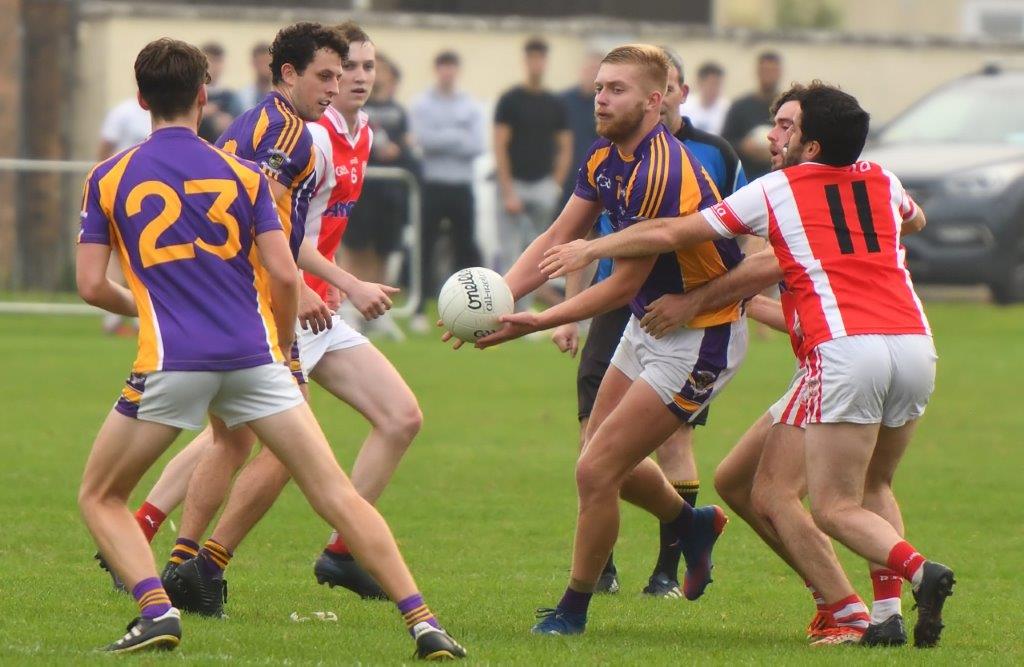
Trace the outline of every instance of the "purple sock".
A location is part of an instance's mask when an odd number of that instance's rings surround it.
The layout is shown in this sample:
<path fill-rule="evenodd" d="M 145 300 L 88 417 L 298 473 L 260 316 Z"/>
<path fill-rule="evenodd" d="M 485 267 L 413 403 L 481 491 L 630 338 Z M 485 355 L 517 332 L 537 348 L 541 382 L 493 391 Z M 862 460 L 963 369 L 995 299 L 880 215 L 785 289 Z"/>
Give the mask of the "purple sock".
<path fill-rule="evenodd" d="M 694 508 L 684 500 L 684 504 L 678 516 L 665 524 L 671 528 L 674 533 L 680 537 L 686 536 L 692 528 L 694 516 Z"/>
<path fill-rule="evenodd" d="M 567 587 L 566 591 L 557 606 L 560 610 L 571 613 L 586 615 L 593 593 L 588 593 L 576 591 L 569 587 Z"/>
<path fill-rule="evenodd" d="M 411 635 L 416 625 L 425 622 L 434 627 L 440 629 L 440 626 L 436 618 L 425 603 L 421 594 L 416 593 L 398 602 L 397 606 L 402 616 Z"/>
<path fill-rule="evenodd" d="M 140 614 L 142 618 L 151 619 L 161 616 L 171 609 L 170 601 L 158 577 L 152 577 L 141 581 L 133 587 L 132 593 L 140 608 Z"/>

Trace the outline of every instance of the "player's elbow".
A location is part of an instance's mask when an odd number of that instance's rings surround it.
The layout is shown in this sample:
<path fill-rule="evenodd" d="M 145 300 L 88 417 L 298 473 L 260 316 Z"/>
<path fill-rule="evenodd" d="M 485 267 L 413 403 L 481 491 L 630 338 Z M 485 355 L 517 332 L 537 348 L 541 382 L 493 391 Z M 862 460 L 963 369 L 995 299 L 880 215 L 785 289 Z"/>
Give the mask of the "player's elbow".
<path fill-rule="evenodd" d="M 917 214 L 910 220 L 903 223 L 901 231 L 902 234 L 914 234 L 923 230 L 927 223 L 926 217 L 923 210 L 918 209 Z"/>
<path fill-rule="evenodd" d="M 271 280 L 279 289 L 292 292 L 297 291 L 299 284 L 299 273 L 292 267 L 279 267 L 269 271 Z"/>
<path fill-rule="evenodd" d="M 76 278 L 77 291 L 81 299 L 88 304 L 93 305 L 98 305 L 102 298 L 105 276 L 102 277 L 79 274 Z"/>

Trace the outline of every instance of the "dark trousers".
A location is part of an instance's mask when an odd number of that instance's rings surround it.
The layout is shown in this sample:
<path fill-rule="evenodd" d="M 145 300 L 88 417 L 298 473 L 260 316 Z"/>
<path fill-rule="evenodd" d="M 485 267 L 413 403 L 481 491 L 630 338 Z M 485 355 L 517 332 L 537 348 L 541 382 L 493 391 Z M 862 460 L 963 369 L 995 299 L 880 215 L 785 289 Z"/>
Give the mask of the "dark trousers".
<path fill-rule="evenodd" d="M 442 224 L 447 220 L 453 254 L 454 268 L 458 269 L 481 265 L 481 256 L 475 237 L 474 197 L 471 185 L 424 182 L 422 194 L 422 220 L 420 244 L 422 256 L 422 269 L 421 273 L 424 298 L 420 301 L 419 312 L 423 311 L 425 299 L 435 298 L 440 286 L 437 275 L 437 242 L 441 234 Z"/>

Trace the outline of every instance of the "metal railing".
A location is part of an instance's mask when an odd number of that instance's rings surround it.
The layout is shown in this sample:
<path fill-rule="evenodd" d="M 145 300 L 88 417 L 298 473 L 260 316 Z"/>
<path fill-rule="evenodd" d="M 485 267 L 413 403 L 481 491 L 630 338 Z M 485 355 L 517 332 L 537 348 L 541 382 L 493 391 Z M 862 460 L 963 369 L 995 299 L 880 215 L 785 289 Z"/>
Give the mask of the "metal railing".
<path fill-rule="evenodd" d="M 366 180 L 403 182 L 408 190 L 408 224 L 411 231 L 411 240 L 409 244 L 409 280 L 408 299 L 401 305 L 390 310 L 395 316 L 406 317 L 414 313 L 422 298 L 422 250 L 420 242 L 421 236 L 421 187 L 414 175 L 406 169 L 370 165 L 366 172 Z M 86 174 L 95 166 L 96 162 L 0 158 L 0 172 Z M 88 304 L 0 301 L 0 314 L 47 314 L 70 315 L 93 315 L 102 311 Z"/>

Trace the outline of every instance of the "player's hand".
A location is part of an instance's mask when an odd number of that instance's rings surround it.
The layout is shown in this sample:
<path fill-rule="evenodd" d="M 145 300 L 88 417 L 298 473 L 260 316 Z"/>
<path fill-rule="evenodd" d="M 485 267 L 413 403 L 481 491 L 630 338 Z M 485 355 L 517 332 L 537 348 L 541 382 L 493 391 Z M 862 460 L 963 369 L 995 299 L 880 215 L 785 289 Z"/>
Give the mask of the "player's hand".
<path fill-rule="evenodd" d="M 692 294 L 667 294 L 657 299 L 645 307 L 646 313 L 640 321 L 641 327 L 649 334 L 656 338 L 661 338 L 667 333 L 684 326 L 695 318 L 700 308 L 700 300 Z"/>
<path fill-rule="evenodd" d="M 575 322 L 562 325 L 556 328 L 552 334 L 552 341 L 558 348 L 560 352 L 568 352 L 573 359 L 576 355 L 578 350 L 579 340 L 579 325 Z"/>
<path fill-rule="evenodd" d="M 328 284 L 326 294 L 325 303 L 332 312 L 336 312 L 340 306 L 342 299 L 342 294 L 339 289 L 338 289 L 332 285 Z"/>
<path fill-rule="evenodd" d="M 332 327 L 332 314 L 320 296 L 303 282 L 300 291 L 298 307 L 298 320 L 304 330 L 311 330 L 315 335 Z"/>
<path fill-rule="evenodd" d="M 456 337 L 449 331 L 445 329 L 445 330 L 441 337 L 441 341 L 445 343 L 452 341 L 452 349 L 457 350 L 464 344 L 464 341 Z M 442 320 L 439 319 L 436 323 L 437 327 L 444 329 L 445 326 Z"/>
<path fill-rule="evenodd" d="M 498 319 L 504 326 L 493 334 L 477 339 L 474 346 L 479 349 L 483 349 L 503 343 L 521 337 L 539 329 L 537 313 L 526 311 L 502 316 Z"/>
<path fill-rule="evenodd" d="M 549 278 L 559 277 L 582 269 L 589 265 L 593 260 L 588 253 L 590 243 L 582 239 L 578 239 L 568 243 L 556 246 L 547 250 L 539 266 L 540 270 Z"/>
<path fill-rule="evenodd" d="M 513 193 L 506 194 L 503 198 L 503 204 L 506 212 L 512 215 L 517 215 L 523 212 L 524 208 L 521 200 L 517 193 L 511 192 Z"/>
<path fill-rule="evenodd" d="M 362 281 L 358 281 L 355 286 L 347 291 L 348 299 L 364 318 L 369 321 L 381 316 L 392 307 L 391 295 L 397 294 L 400 289 L 386 285 Z"/>

